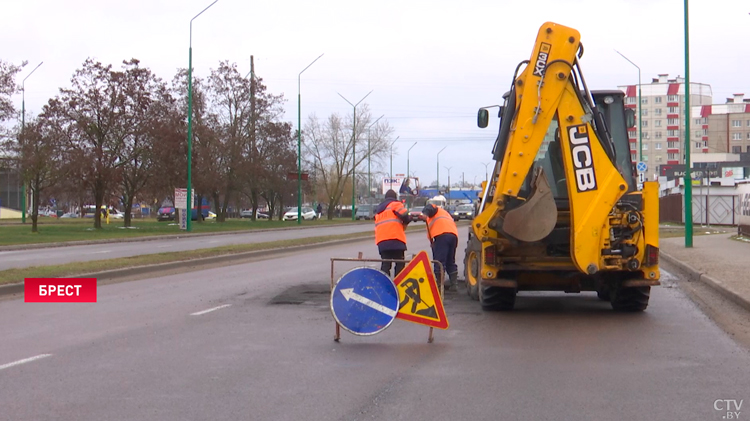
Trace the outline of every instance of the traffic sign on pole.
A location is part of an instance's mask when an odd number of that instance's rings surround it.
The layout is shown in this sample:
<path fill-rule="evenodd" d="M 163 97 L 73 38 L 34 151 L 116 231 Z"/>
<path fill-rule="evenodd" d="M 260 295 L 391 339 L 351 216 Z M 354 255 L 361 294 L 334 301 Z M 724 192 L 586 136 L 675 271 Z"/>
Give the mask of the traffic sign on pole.
<path fill-rule="evenodd" d="M 397 290 L 394 284 L 387 275 L 380 271 L 372 268 L 363 267 L 353 269 L 344 274 L 337 282 L 331 294 L 331 311 L 337 323 L 352 334 L 363 336 L 372 335 L 380 332 L 389 326 L 395 318 L 399 307 L 399 299 Z"/>
<path fill-rule="evenodd" d="M 646 163 L 642 161 L 639 161 L 636 166 L 638 172 L 641 173 L 646 172 L 648 167 Z"/>

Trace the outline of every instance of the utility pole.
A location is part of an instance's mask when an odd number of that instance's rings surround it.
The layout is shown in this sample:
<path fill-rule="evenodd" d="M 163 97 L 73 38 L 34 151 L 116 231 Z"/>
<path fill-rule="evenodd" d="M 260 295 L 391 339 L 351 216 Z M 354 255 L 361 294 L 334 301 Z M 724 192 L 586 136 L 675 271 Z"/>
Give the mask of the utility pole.
<path fill-rule="evenodd" d="M 685 222 L 685 248 L 693 248 L 693 231 L 692 208 L 692 178 L 691 174 L 690 139 L 690 88 L 689 65 L 689 25 L 688 0 L 684 0 L 684 39 L 685 87 L 684 91 L 685 95 L 685 172 L 684 180 L 685 186 L 684 202 Z"/>

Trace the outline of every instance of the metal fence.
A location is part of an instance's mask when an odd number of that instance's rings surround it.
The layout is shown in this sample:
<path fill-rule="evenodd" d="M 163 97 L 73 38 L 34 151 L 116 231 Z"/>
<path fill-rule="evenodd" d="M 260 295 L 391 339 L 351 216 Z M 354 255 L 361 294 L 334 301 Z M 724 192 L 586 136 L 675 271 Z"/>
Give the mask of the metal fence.
<path fill-rule="evenodd" d="M 739 201 L 737 195 L 716 195 L 694 194 L 692 197 L 692 220 L 694 224 L 713 225 L 737 225 L 740 210 Z M 667 222 L 684 223 L 684 196 L 681 194 L 675 194 L 666 196 L 660 198 L 660 222 Z"/>

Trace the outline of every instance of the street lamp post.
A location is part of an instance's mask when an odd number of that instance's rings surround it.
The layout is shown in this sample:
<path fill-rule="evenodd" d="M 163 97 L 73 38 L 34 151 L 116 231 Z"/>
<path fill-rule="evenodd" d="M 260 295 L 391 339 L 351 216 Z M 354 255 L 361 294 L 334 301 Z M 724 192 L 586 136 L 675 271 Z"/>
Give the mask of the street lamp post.
<path fill-rule="evenodd" d="M 450 191 L 450 171 L 452 167 L 447 167 L 447 166 L 443 168 L 446 168 L 448 172 L 448 182 L 446 192 L 449 193 Z"/>
<path fill-rule="evenodd" d="M 371 198 L 371 161 L 370 156 L 371 152 L 370 133 L 370 127 L 378 122 L 385 115 L 382 115 L 367 127 L 368 137 L 368 147 L 367 151 L 368 155 L 368 199 Z M 370 202 L 370 200 L 367 201 Z"/>
<path fill-rule="evenodd" d="M 353 124 L 352 147 L 352 166 L 353 164 L 352 173 L 352 201 L 351 216 L 352 220 L 356 220 L 355 216 L 356 194 L 356 108 L 366 97 L 370 95 L 373 91 L 372 90 L 363 97 L 360 101 L 355 104 L 353 104 L 342 95 L 339 93 L 337 94 L 353 107 Z"/>
<path fill-rule="evenodd" d="M 25 123 L 25 80 L 29 78 L 44 62 L 40 62 L 22 81 L 22 119 L 21 136 L 23 137 L 24 133 Z M 25 176 L 22 185 L 21 205 L 22 217 L 22 223 L 25 224 L 26 220 L 26 183 Z"/>
<path fill-rule="evenodd" d="M 407 172 L 406 176 L 407 180 L 411 177 L 410 170 L 410 150 L 419 142 L 414 142 L 414 144 L 408 149 L 407 154 Z M 411 208 L 411 195 L 406 199 L 408 199 L 407 208 Z"/>
<path fill-rule="evenodd" d="M 440 189 L 439 182 L 440 184 L 439 175 L 439 156 L 441 152 L 447 148 L 447 146 L 443 148 L 437 153 L 437 176 L 437 189 L 439 194 Z"/>
<path fill-rule="evenodd" d="M 491 163 L 483 163 L 482 161 L 482 163 L 485 167 L 485 181 L 488 181 L 488 177 L 487 166 Z"/>
<path fill-rule="evenodd" d="M 638 111 L 638 126 L 639 148 L 639 161 L 643 161 L 642 150 L 643 150 L 642 139 L 642 115 L 641 92 L 641 68 L 621 53 L 619 51 L 615 50 L 621 56 L 630 63 L 638 69 L 638 103 L 637 107 Z"/>
<path fill-rule="evenodd" d="M 397 136 L 397 137 L 390 145 L 390 152 L 391 150 L 390 157 L 390 178 L 392 181 L 393 177 L 393 146 L 395 143 L 400 137 L 401 136 Z"/>
<path fill-rule="evenodd" d="M 192 206 L 193 197 L 192 192 L 192 182 L 191 178 L 192 166 L 192 24 L 194 20 L 217 2 L 219 0 L 215 0 L 213 2 L 190 20 L 189 58 L 188 77 L 188 122 L 187 145 L 187 160 L 188 164 L 187 169 L 187 187 L 186 230 L 187 232 L 191 232 Z M 197 214 L 201 212 L 201 203 L 199 206 Z"/>
<path fill-rule="evenodd" d="M 298 146 L 298 178 L 297 182 L 298 190 L 298 198 L 297 205 L 298 212 L 297 224 L 301 225 L 302 218 L 301 213 L 302 200 L 301 187 L 301 74 L 316 62 L 320 58 L 325 54 L 321 54 L 307 66 L 298 74 Z"/>

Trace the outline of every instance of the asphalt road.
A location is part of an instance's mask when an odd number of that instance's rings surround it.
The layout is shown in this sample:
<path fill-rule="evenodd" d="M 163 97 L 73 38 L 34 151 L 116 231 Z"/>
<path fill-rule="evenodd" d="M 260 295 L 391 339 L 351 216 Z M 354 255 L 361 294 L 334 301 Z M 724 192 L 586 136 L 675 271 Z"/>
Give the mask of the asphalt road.
<path fill-rule="evenodd" d="M 470 420 L 722 420 L 727 411 L 715 409 L 717 400 L 745 400 L 739 419 L 750 417 L 750 355 L 700 311 L 664 274 L 665 286 L 654 288 L 648 311 L 636 314 L 615 313 L 593 294 L 523 293 L 518 297 L 516 312 L 485 313 L 461 291 L 448 294 L 445 305 L 451 325 L 448 331 L 435 330 L 435 343 L 426 343 L 428 328 L 397 319 L 384 333 L 362 338 L 344 332 L 340 343 L 333 342 L 334 322 L 328 307 L 331 257 L 355 257 L 359 250 L 368 258 L 378 258 L 370 239 L 360 243 L 317 248 L 304 252 L 283 252 L 270 259 L 183 274 L 101 286 L 97 304 L 27 304 L 18 299 L 0 301 L 0 420 L 332 420 Z M 425 234 L 409 233 L 410 253 L 428 247 Z M 335 279 L 353 266 L 336 263 Z"/>
<path fill-rule="evenodd" d="M 331 225 L 312 227 L 251 231 L 240 233 L 229 233 L 206 236 L 186 236 L 181 238 L 151 239 L 144 241 L 133 241 L 105 243 L 47 248 L 6 251 L 0 251 L 0 270 L 35 266 L 65 264 L 66 263 L 110 259 L 140 255 L 218 247 L 229 245 L 258 243 L 310 237 L 346 234 L 373 230 L 372 224 L 361 224 Z"/>

